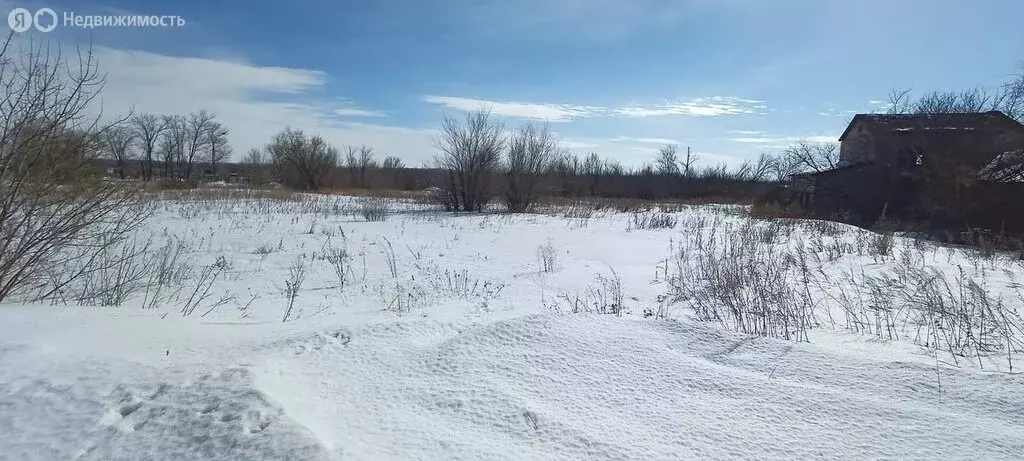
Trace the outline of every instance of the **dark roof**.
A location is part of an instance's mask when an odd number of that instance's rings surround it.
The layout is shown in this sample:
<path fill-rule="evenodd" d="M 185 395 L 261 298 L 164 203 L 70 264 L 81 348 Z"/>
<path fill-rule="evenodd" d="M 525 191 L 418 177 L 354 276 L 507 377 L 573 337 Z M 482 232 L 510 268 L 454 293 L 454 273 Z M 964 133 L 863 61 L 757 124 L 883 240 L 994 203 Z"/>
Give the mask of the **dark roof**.
<path fill-rule="evenodd" d="M 890 131 L 909 131 L 915 129 L 955 130 L 959 129 L 968 130 L 987 128 L 994 126 L 1014 126 L 1024 131 L 1024 126 L 1000 111 L 990 111 L 978 113 L 952 113 L 930 114 L 856 114 L 838 140 L 843 140 L 855 124 L 859 121 Z"/>

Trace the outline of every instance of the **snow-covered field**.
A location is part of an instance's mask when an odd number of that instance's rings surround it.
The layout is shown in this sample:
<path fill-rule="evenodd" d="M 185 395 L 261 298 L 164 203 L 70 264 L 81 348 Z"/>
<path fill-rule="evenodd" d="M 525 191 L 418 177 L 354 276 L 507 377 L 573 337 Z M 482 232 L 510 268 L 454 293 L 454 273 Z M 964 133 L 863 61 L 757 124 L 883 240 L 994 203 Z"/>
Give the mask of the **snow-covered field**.
<path fill-rule="evenodd" d="M 81 298 L 88 306 L 0 305 L 0 460 L 298 459 L 1021 459 L 1024 448 L 1024 382 L 1015 362 L 1024 265 L 1009 258 L 940 247 L 898 237 L 889 242 L 864 231 L 833 224 L 753 222 L 732 206 L 677 207 L 668 214 L 556 208 L 535 214 L 447 214 L 411 203 L 396 204 L 385 222 L 369 222 L 358 215 L 359 200 L 346 197 L 302 196 L 296 199 L 162 200 L 135 243 L 148 248 L 139 266 L 108 275 L 109 279 L 139 278 L 127 291 Z M 782 304 L 800 307 L 782 316 L 785 327 L 767 327 L 771 337 L 793 332 L 790 340 L 741 334 L 735 320 L 697 321 L 695 307 L 708 308 L 713 290 L 691 266 L 706 262 L 719 248 L 724 261 L 786 262 L 785 287 L 751 288 L 744 293 L 774 293 Z M 943 312 L 989 305 L 978 312 L 1003 316 L 960 327 L 923 306 L 944 303 Z M 926 288 L 942 280 L 947 299 Z M 653 230 L 646 218 L 671 221 Z"/>

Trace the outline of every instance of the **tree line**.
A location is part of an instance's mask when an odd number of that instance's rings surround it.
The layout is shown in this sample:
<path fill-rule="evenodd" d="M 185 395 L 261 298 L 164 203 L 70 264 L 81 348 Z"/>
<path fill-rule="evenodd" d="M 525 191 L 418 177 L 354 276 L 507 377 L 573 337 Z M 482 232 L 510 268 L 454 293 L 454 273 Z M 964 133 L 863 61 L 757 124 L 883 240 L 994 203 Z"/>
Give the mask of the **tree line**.
<path fill-rule="evenodd" d="M 100 137 L 99 147 L 101 155 L 113 161 L 117 167 L 118 174 L 123 180 L 128 174 L 129 166 L 134 163 L 140 164 L 141 178 L 148 181 L 159 178 L 174 179 L 196 182 L 200 173 L 197 164 L 209 164 L 216 171 L 217 165 L 231 160 L 232 149 L 228 141 L 229 129 L 216 119 L 214 114 L 205 110 L 184 114 L 160 115 L 147 113 L 135 114 L 107 127 Z"/>
<path fill-rule="evenodd" d="M 438 154 L 423 168 L 406 168 L 401 159 L 390 155 L 377 162 L 373 147 L 364 145 L 337 147 L 321 136 L 286 127 L 263 146 L 250 149 L 241 160 L 253 182 L 264 182 L 270 177 L 291 188 L 313 192 L 340 187 L 418 190 L 434 188 L 439 202 L 450 211 L 480 211 L 495 199 L 499 200 L 511 211 L 526 211 L 540 196 L 657 199 L 713 197 L 735 201 L 748 200 L 765 190 L 777 175 L 775 158 L 767 155 L 731 169 L 723 165 L 699 167 L 699 155 L 689 150 L 680 156 L 678 146 L 666 145 L 652 162 L 628 170 L 618 161 L 592 153 L 580 156 L 565 149 L 548 124 L 530 122 L 508 129 L 486 109 L 467 113 L 463 118 L 446 117 L 434 142 Z"/>

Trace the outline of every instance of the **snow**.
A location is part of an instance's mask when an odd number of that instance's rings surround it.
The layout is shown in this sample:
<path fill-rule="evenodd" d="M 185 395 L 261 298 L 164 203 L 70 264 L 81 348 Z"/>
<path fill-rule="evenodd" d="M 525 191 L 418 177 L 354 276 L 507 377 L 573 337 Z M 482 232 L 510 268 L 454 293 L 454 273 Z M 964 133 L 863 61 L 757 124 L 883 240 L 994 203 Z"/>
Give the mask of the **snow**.
<path fill-rule="evenodd" d="M 813 329 L 808 343 L 747 336 L 690 319 L 684 306 L 673 307 L 668 319 L 644 318 L 644 308 L 656 308 L 667 289 L 659 272 L 671 244 L 689 238 L 689 224 L 706 218 L 739 225 L 746 220 L 729 207 L 688 208 L 675 213 L 682 223 L 677 229 L 631 230 L 629 213 L 597 212 L 591 218 L 550 215 L 447 215 L 406 203 L 385 222 L 371 222 L 327 211 L 326 201 L 348 201 L 342 196 L 295 202 L 233 201 L 163 204 L 144 230 L 158 242 L 176 241 L 198 269 L 224 257 L 229 267 L 210 291 L 217 294 L 186 318 L 179 312 L 189 293 L 144 310 L 143 292 L 118 307 L 0 304 L 0 460 L 328 459 L 1018 459 L 1024 450 L 1024 375 L 999 371 L 996 359 L 981 369 L 965 360 L 959 366 L 907 340 L 889 341 L 826 327 Z M 621 276 L 625 302 L 624 315 L 572 314 L 554 308 L 560 295 L 587 292 L 598 274 Z M 304 254 L 310 270 L 289 320 L 282 323 L 288 267 Z M 344 241 L 351 257 L 351 279 L 341 291 L 330 266 L 312 256 Z M 854 266 L 873 273 L 901 262 L 849 255 L 821 266 L 832 273 Z M 993 291 L 1010 285 L 1024 267 L 1003 262 L 991 274 Z M 557 271 L 541 273 L 537 248 L 548 243 L 557 250 Z M 934 263 L 970 268 L 964 254 L 935 250 Z M 198 317 L 222 293 L 236 296 L 204 317 Z M 386 310 L 396 298 L 410 300 L 405 311 Z"/>

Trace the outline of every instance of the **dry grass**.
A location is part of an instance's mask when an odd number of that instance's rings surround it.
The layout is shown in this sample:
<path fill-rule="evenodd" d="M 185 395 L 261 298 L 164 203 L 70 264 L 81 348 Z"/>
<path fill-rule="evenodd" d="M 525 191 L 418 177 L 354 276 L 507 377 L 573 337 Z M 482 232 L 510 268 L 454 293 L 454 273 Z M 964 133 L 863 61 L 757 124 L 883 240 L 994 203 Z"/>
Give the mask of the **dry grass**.
<path fill-rule="evenodd" d="M 805 218 L 809 216 L 808 212 L 797 205 L 783 205 L 778 203 L 770 202 L 768 203 L 756 203 L 750 206 L 748 212 L 749 216 L 756 219 L 796 219 Z"/>

